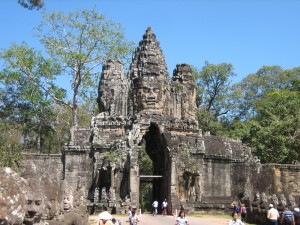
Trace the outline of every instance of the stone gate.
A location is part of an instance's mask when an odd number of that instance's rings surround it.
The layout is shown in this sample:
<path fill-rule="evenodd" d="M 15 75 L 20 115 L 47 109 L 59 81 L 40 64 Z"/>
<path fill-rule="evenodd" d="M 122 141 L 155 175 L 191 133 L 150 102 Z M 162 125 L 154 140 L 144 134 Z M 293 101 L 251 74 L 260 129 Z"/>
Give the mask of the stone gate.
<path fill-rule="evenodd" d="M 250 149 L 237 140 L 203 134 L 196 119 L 196 89 L 191 67 L 186 64 L 177 64 L 172 77 L 169 75 L 163 54 L 155 35 L 152 30 L 148 28 L 134 53 L 128 76 L 125 76 L 121 63 L 117 61 L 109 61 L 104 65 L 99 86 L 99 96 L 97 100 L 99 105 L 100 113 L 92 119 L 90 128 L 86 129 L 73 128 L 72 139 L 65 149 L 65 175 L 69 183 L 76 183 L 76 174 L 71 174 L 75 171 L 81 177 L 85 177 L 89 196 L 94 203 L 99 203 L 108 201 L 117 202 L 122 202 L 126 200 L 131 205 L 139 206 L 139 169 L 138 160 L 140 151 L 143 145 L 153 164 L 153 175 L 162 176 L 162 179 L 158 179 L 153 182 L 153 198 L 161 202 L 166 198 L 169 203 L 170 209 L 179 208 L 183 204 L 187 207 L 195 208 L 195 204 L 207 201 L 210 197 L 222 199 L 229 202 L 233 196 L 232 165 L 236 163 L 254 163 Z M 78 168 L 70 171 L 69 167 L 73 164 L 78 164 L 75 153 L 87 155 L 88 151 L 90 165 L 94 168 L 90 171 L 85 168 Z M 242 193 L 244 187 L 239 187 Z M 88 158 L 84 158 L 85 164 Z"/>

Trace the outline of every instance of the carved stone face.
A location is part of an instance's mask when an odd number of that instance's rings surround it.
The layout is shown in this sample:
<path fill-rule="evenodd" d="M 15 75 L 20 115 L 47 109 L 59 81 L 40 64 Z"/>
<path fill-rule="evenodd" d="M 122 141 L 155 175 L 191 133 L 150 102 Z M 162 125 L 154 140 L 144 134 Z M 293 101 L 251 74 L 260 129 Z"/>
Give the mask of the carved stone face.
<path fill-rule="evenodd" d="M 261 202 L 265 203 L 266 202 L 268 201 L 267 198 L 266 194 L 263 192 L 261 195 Z"/>
<path fill-rule="evenodd" d="M 71 194 L 67 194 L 64 196 L 64 200 L 63 202 L 64 206 L 64 210 L 67 211 L 71 210 L 73 208 L 74 200 L 73 196 Z"/>
<path fill-rule="evenodd" d="M 152 82 L 142 81 L 136 89 L 136 99 L 138 106 L 142 111 L 145 110 L 153 110 L 158 112 L 162 112 L 164 104 L 165 96 L 163 92 L 162 84 L 158 82 Z"/>
<path fill-rule="evenodd" d="M 104 90 L 100 90 L 100 102 L 99 100 L 100 110 L 103 112 L 108 112 L 110 107 L 112 97 L 113 93 L 112 91 Z"/>
<path fill-rule="evenodd" d="M 38 190 L 31 189 L 28 195 L 27 209 L 24 221 L 25 224 L 30 224 L 39 223 L 41 219 L 44 209 L 44 204 L 42 191 Z M 31 182 L 33 182 L 32 179 Z"/>
<path fill-rule="evenodd" d="M 281 194 L 279 198 L 279 202 L 280 204 L 285 206 L 286 204 L 286 196 L 285 198 L 284 194 Z"/>
<path fill-rule="evenodd" d="M 291 195 L 289 195 L 288 198 L 288 205 L 291 206 L 295 206 L 296 205 L 295 198 Z"/>

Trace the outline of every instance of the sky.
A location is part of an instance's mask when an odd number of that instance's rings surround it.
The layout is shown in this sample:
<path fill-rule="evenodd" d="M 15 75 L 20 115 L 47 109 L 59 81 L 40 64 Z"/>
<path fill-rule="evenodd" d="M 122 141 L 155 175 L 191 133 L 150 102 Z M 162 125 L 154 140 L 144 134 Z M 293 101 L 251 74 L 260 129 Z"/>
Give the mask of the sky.
<path fill-rule="evenodd" d="M 107 18 L 119 23 L 125 28 L 125 35 L 128 40 L 139 42 L 148 27 L 151 27 L 159 42 L 164 54 L 170 75 L 172 74 L 176 64 L 185 63 L 195 66 L 200 69 L 204 66 L 205 60 L 212 64 L 231 63 L 237 76 L 233 79 L 233 83 L 240 81 L 249 74 L 254 73 L 264 65 L 278 65 L 285 69 L 290 69 L 300 66 L 300 0 L 294 0 L 45 0 L 45 11 L 62 11 L 67 12 L 79 9 L 92 9 L 95 5 L 97 10 Z M 1 35 L 0 48 L 8 48 L 12 42 L 20 43 L 24 41 L 39 50 L 39 42 L 33 35 L 33 30 L 41 21 L 41 12 L 36 10 L 29 10 L 22 7 L 16 2 L 19 0 L 0 0 L 0 19 Z"/>

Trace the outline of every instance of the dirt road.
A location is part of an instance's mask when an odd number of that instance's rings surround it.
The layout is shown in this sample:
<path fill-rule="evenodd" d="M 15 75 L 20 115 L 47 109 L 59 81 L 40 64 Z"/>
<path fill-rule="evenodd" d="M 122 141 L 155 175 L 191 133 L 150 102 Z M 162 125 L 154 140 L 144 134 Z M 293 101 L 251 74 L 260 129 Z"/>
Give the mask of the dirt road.
<path fill-rule="evenodd" d="M 164 216 L 160 215 L 156 216 L 153 216 L 149 214 L 143 214 L 140 218 L 140 225 L 175 225 L 177 219 L 173 216 Z M 188 214 L 187 218 L 190 225 L 227 225 L 229 221 L 229 219 L 216 217 L 210 217 L 212 216 L 207 217 L 203 216 L 204 217 L 197 217 L 189 216 Z M 129 223 L 125 223 L 125 222 L 127 218 L 126 216 L 115 216 L 116 219 L 119 219 L 123 221 L 122 225 L 129 225 Z M 90 224 L 92 225 L 96 225 L 97 221 L 97 216 L 91 216 L 90 219 Z"/>

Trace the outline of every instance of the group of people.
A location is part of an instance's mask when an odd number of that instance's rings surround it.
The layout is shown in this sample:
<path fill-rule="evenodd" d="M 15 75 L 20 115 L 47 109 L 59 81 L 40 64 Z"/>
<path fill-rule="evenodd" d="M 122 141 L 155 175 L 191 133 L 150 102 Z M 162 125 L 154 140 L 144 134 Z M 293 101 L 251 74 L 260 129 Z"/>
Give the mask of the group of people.
<path fill-rule="evenodd" d="M 278 221 L 280 221 L 280 224 L 287 225 L 300 225 L 300 209 L 298 208 L 294 208 L 294 212 L 291 211 L 287 205 L 281 215 L 279 214 L 278 210 L 274 208 L 273 204 L 271 204 L 270 203 L 268 212 L 267 217 L 270 223 L 270 225 L 278 225 Z"/>
<path fill-rule="evenodd" d="M 122 221 L 116 219 L 112 217 L 112 216 L 109 212 L 105 211 L 99 214 L 99 219 L 97 225 L 122 225 Z M 137 224 L 140 220 L 139 216 L 137 215 L 136 210 L 135 210 L 130 207 L 129 206 L 129 210 L 127 212 L 128 217 L 128 221 L 125 222 L 129 222 L 130 225 L 137 225 Z"/>
<path fill-rule="evenodd" d="M 159 205 L 158 201 L 155 200 L 152 204 L 153 215 L 157 215 L 158 211 L 158 207 Z M 166 198 L 162 203 L 162 214 L 165 215 L 167 214 L 167 208 L 168 204 L 166 200 Z"/>
<path fill-rule="evenodd" d="M 278 225 L 279 223 L 282 225 L 300 225 L 300 209 L 298 208 L 294 208 L 294 212 L 291 211 L 287 205 L 284 210 L 281 215 L 280 215 L 278 211 L 274 206 L 275 205 L 271 204 L 269 206 L 268 214 L 267 212 L 267 217 L 269 225 Z M 243 225 L 247 222 L 246 221 L 247 210 L 244 204 L 239 204 L 238 202 L 234 202 L 230 205 L 233 207 L 233 211 L 232 215 L 233 219 L 229 221 L 229 225 Z M 239 219 L 239 214 L 241 215 L 241 219 Z"/>
<path fill-rule="evenodd" d="M 99 219 L 97 225 L 122 225 L 121 221 L 114 218 L 113 218 L 111 214 L 106 211 L 99 213 Z M 139 216 L 137 215 L 136 210 L 132 209 L 130 206 L 127 212 L 128 217 L 128 221 L 130 225 L 137 225 L 140 220 Z M 181 210 L 179 213 L 177 218 L 176 219 L 176 225 L 187 225 L 188 223 L 184 210 Z M 163 204 L 164 206 L 162 207 L 167 207 L 167 204 Z"/>

